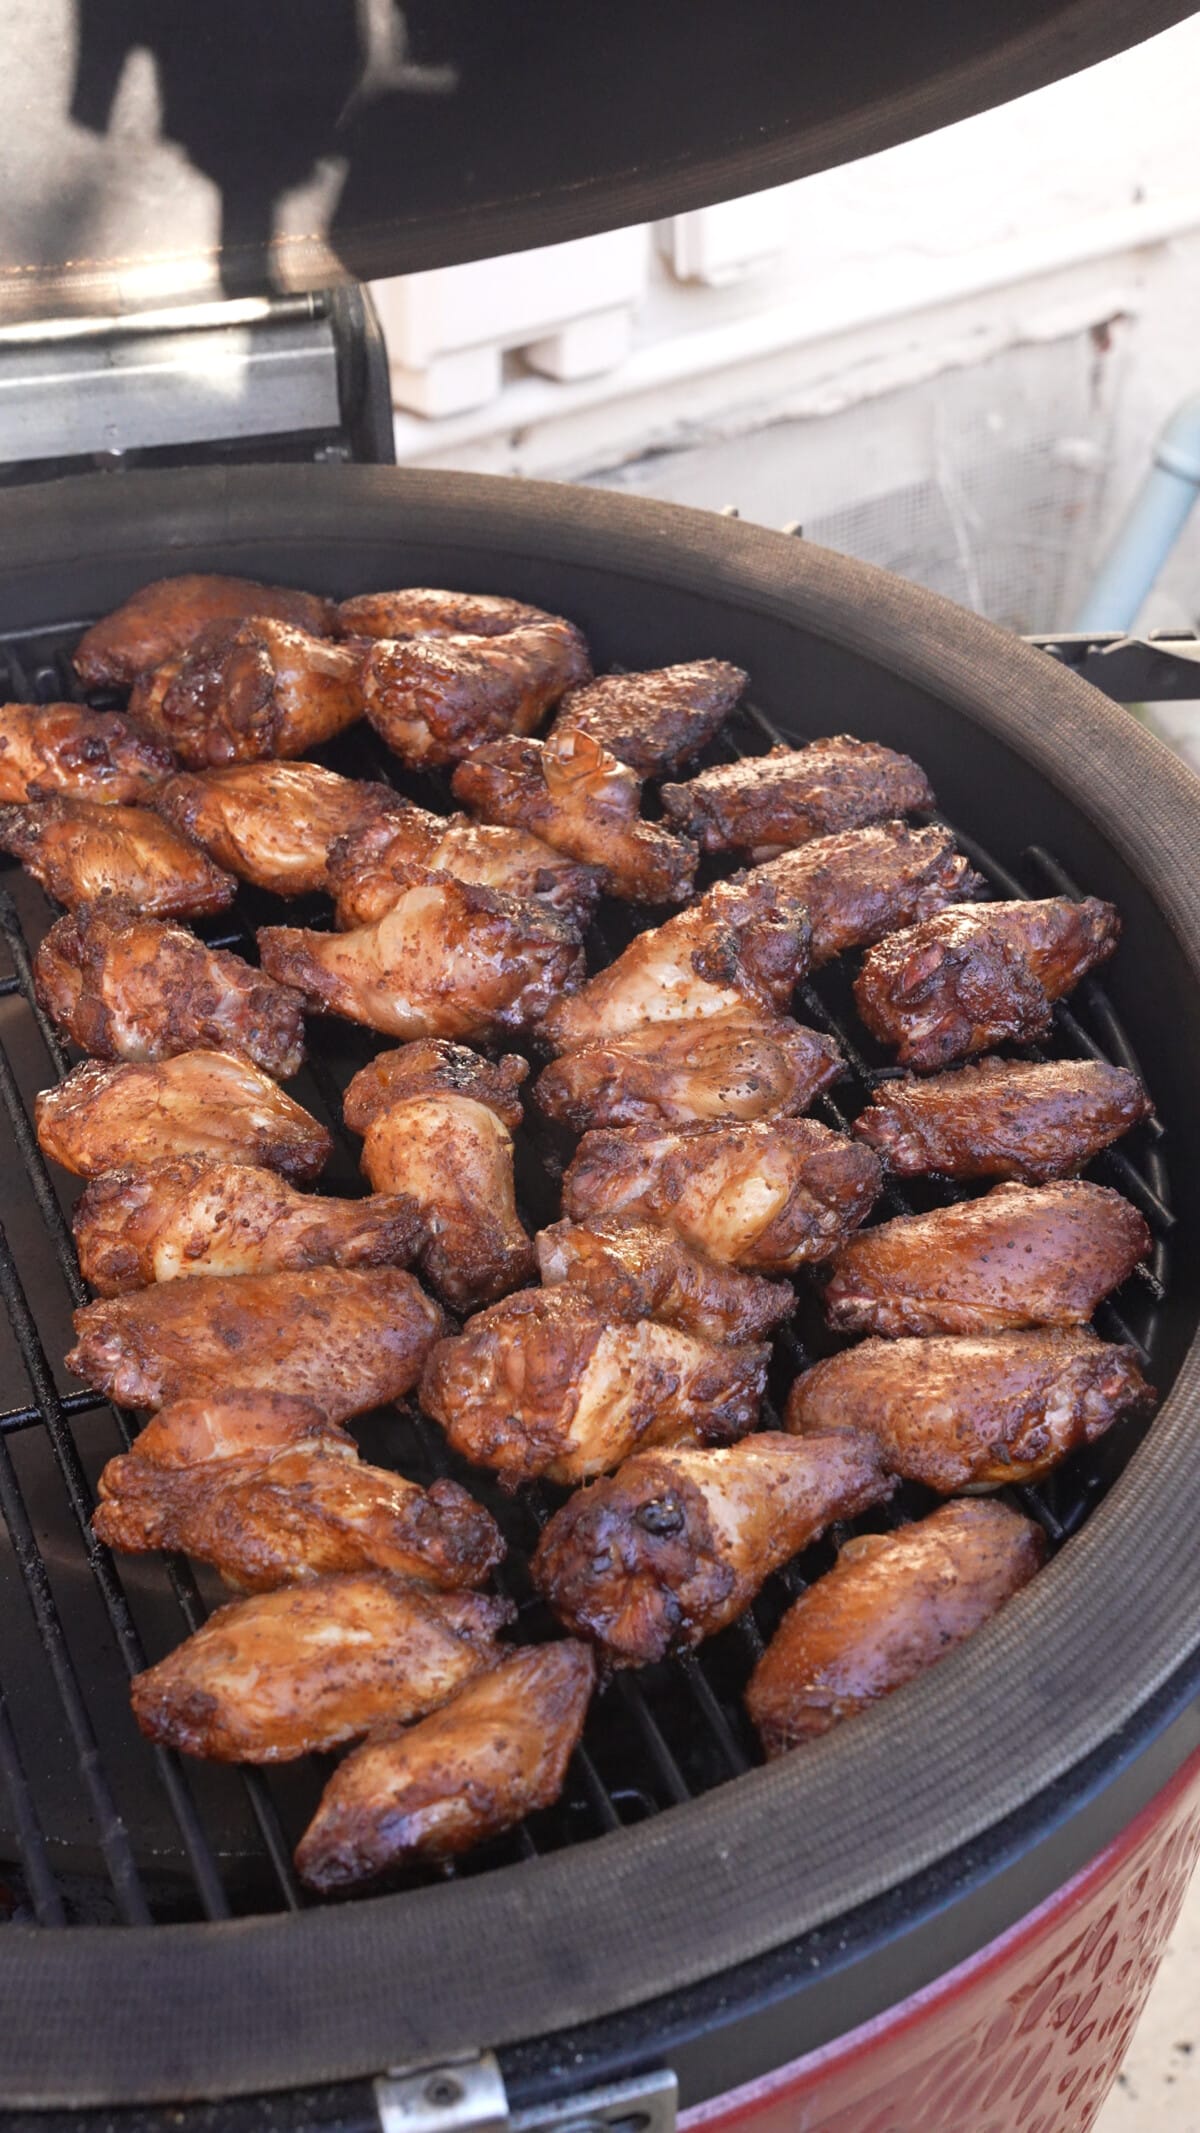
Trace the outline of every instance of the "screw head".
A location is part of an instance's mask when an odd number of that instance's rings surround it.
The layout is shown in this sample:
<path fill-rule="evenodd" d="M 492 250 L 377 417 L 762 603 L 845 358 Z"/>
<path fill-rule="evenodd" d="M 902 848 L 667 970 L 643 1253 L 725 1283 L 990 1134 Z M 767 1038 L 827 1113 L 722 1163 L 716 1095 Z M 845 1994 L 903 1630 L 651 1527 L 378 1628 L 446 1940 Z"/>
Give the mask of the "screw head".
<path fill-rule="evenodd" d="M 423 2094 L 424 2099 L 433 2109 L 449 2109 L 461 2101 L 464 2093 L 461 2083 L 453 2075 L 439 2074 L 431 2077 L 424 2085 Z"/>

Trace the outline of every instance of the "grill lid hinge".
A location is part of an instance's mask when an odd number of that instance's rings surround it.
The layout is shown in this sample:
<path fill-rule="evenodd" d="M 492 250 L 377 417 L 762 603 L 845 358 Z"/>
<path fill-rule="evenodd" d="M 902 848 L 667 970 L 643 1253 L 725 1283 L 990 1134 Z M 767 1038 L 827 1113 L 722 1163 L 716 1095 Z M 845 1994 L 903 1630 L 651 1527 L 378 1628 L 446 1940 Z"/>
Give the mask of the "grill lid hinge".
<path fill-rule="evenodd" d="M 672 2071 L 660 2069 L 620 2082 L 521 2111 L 510 2111 L 503 2076 L 494 2054 L 486 2053 L 418 2068 L 395 2068 L 374 2082 L 381 2133 L 675 2133 L 678 2080 Z"/>

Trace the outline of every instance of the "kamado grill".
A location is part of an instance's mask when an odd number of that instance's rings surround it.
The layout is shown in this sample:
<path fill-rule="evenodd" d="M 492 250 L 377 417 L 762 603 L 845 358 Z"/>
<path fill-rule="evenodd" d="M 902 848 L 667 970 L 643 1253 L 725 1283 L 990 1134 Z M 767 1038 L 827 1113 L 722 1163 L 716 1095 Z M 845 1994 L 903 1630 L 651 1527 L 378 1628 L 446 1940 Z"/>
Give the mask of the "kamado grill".
<path fill-rule="evenodd" d="M 1157 1111 L 1087 1173 L 1125 1193 L 1152 1226 L 1154 1259 L 1100 1308 L 1097 1330 L 1138 1347 L 1162 1399 L 1152 1423 L 1122 1423 L 1040 1485 L 1009 1492 L 1045 1532 L 1052 1558 L 1022 1599 L 920 1680 L 824 1739 L 764 1767 L 741 1702 L 747 1676 L 788 1603 L 831 1564 L 842 1527 L 772 1580 L 746 1617 L 684 1658 L 616 1676 L 595 1698 L 560 1801 L 446 1872 L 332 1905 L 305 1896 L 290 1861 L 324 1777 L 309 1761 L 269 1773 L 186 1762 L 143 1741 L 129 1717 L 127 1679 L 198 1625 L 221 1588 L 179 1558 L 111 1558 L 89 1533 L 98 1468 L 133 1437 L 132 1421 L 64 1373 L 72 1308 L 84 1300 L 68 1223 L 73 1181 L 46 1166 L 31 1128 L 33 1097 L 74 1063 L 34 999 L 30 958 L 54 910 L 17 868 L 0 883 L 1 1272 L 7 1393 L 1 1418 L 0 1862 L 1 2108 L 11 2127 L 326 2127 L 441 2133 L 506 2124 L 650 2133 L 743 2121 L 832 2132 L 1085 2127 L 1115 2074 L 1200 1849 L 1200 1571 L 1196 1564 L 1200 1171 L 1200 906 L 1196 784 L 1136 723 L 1058 660 L 923 591 L 793 538 L 609 494 L 363 466 L 222 464 L 79 477 L 10 489 L 0 511 L 0 654 L 5 698 L 44 702 L 79 694 L 69 658 L 83 628 L 151 578 L 202 569 L 347 595 L 417 583 L 510 594 L 578 622 L 600 672 L 716 655 L 751 672 L 748 700 L 701 762 L 845 729 L 916 756 L 959 845 L 998 897 L 1096 894 L 1117 903 L 1125 927 L 1117 958 L 1056 1009 L 1049 1056 L 1105 1059 L 1141 1072 Z M 537 1485 L 510 1497 L 456 1460 L 415 1408 L 372 1416 L 356 1431 L 366 1456 L 415 1478 L 465 1477 L 503 1526 L 522 1642 L 551 1631 L 526 1575 L 528 1554 L 559 1495 Z M 341 1130 L 341 1091 L 381 1041 L 333 1017 L 310 1023 L 310 1059 L 294 1091 L 336 1134 L 323 1188 L 359 1192 L 357 1139 Z M 850 1068 L 812 1114 L 841 1128 L 891 1068 L 853 1012 L 845 957 L 804 985 L 796 1013 L 836 1037 Z M 878 129 L 882 140 L 1096 56 L 1119 40 L 1104 10 L 1067 10 L 1050 51 L 969 94 Z M 530 1228 L 555 1218 L 566 1142 L 528 1109 L 517 1182 Z M 406 775 L 364 724 L 317 757 L 445 811 L 446 786 Z M 795 1321 L 776 1342 L 772 1398 L 832 1342 L 804 1277 Z M 201 924 L 204 939 L 245 950 L 280 903 L 244 888 L 230 917 Z M 588 943 L 590 969 L 617 953 L 639 920 L 606 900 Z M 709 177 L 662 178 L 660 207 L 714 194 L 731 167 L 714 158 Z M 951 1199 L 950 1187 L 887 1188 L 883 1216 Z M 865 1529 L 922 1515 L 933 1499 L 908 1485 Z M 756 182 L 825 160 L 796 138 Z M 530 241 L 539 210 L 526 199 L 499 228 Z M 298 905 L 296 924 L 328 924 L 327 899 Z"/>

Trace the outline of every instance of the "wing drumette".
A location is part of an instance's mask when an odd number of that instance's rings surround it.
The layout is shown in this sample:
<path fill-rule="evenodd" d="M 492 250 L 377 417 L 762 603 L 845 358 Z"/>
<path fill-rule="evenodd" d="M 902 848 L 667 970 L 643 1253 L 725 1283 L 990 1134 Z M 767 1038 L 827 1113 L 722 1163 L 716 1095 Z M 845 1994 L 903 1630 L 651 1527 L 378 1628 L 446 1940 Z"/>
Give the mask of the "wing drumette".
<path fill-rule="evenodd" d="M 651 1023 L 612 1040 L 585 1044 L 552 1062 L 541 1074 L 534 1092 L 543 1111 L 580 1132 L 591 1127 L 648 1123 L 683 1124 L 699 1120 L 747 1121 L 802 1112 L 845 1068 L 834 1041 L 787 1018 L 749 1008 L 693 1022 Z"/>
<path fill-rule="evenodd" d="M 590 677 L 591 666 L 583 636 L 567 621 L 552 619 L 512 627 L 500 635 L 430 635 L 406 641 L 377 640 L 361 664 L 366 716 L 390 748 L 411 768 L 432 768 L 456 762 L 479 745 L 501 735 L 530 733 L 569 687 Z"/>
<path fill-rule="evenodd" d="M 249 1061 L 228 1053 L 197 1050 L 160 1063 L 107 1065 L 89 1061 L 77 1066 L 60 1085 L 37 1095 L 35 1128 L 42 1151 L 69 1171 L 89 1178 L 123 1165 L 144 1165 L 160 1157 L 196 1155 L 265 1166 L 301 1184 L 314 1181 L 331 1154 L 331 1136 L 308 1112 Z"/>
<path fill-rule="evenodd" d="M 466 593 L 430 588 L 409 588 L 355 596 L 341 603 L 337 612 L 340 630 L 345 636 L 401 640 L 431 637 L 499 637 L 519 628 L 551 623 L 558 619 L 538 608 L 504 596 Z"/>
<path fill-rule="evenodd" d="M 405 805 L 388 785 L 345 778 L 314 763 L 265 761 L 174 775 L 157 793 L 154 804 L 165 817 L 201 844 L 222 867 L 260 888 L 288 897 L 329 887 L 329 853 L 334 843 L 376 822 Z"/>
<path fill-rule="evenodd" d="M 25 806 L 0 806 L 0 848 L 16 856 L 52 898 L 70 908 L 111 895 L 125 896 L 146 916 L 201 916 L 227 909 L 237 891 L 234 879 L 217 868 L 204 852 L 149 809 L 106 804 L 60 794 Z"/>
<path fill-rule="evenodd" d="M 300 757 L 362 717 L 361 648 L 334 643 L 278 620 L 257 616 L 237 622 L 216 623 L 196 636 L 182 651 L 136 681 L 129 703 L 130 714 L 160 735 L 187 768 L 200 769 L 274 757 Z"/>
<path fill-rule="evenodd" d="M 766 863 L 760 873 L 806 903 L 813 929 L 812 960 L 816 967 L 847 950 L 875 943 L 891 931 L 932 917 L 950 905 L 971 901 L 985 892 L 986 884 L 955 849 L 952 834 L 938 824 L 915 830 L 900 821 L 890 821 L 814 839 Z"/>
<path fill-rule="evenodd" d="M 87 687 L 107 687 L 131 684 L 141 674 L 183 651 L 201 631 L 217 622 L 236 622 L 248 616 L 273 617 L 320 637 L 336 630 L 336 610 L 330 602 L 310 594 L 233 577 L 187 574 L 152 582 L 84 633 L 74 656 L 75 669 Z"/>
<path fill-rule="evenodd" d="M 1138 1077 L 1129 1071 L 1098 1061 L 1061 1060 L 1039 1063 L 988 1058 L 978 1064 L 924 1079 L 910 1078 L 879 1087 L 851 1130 L 876 1149 L 891 1172 L 907 1176 L 931 1173 L 957 1178 L 998 1177 L 1034 1183 L 1071 1174 L 1152 1112 L 1150 1100 Z"/>
<path fill-rule="evenodd" d="M 444 817 L 397 800 L 390 812 L 338 841 L 329 854 L 329 885 L 336 900 L 337 924 L 344 929 L 372 924 L 394 907 L 410 880 L 414 864 L 521 899 L 539 901 L 580 926 L 588 921 L 600 895 L 600 877 L 595 869 L 578 864 L 523 830 L 477 823 L 462 813 Z"/>
<path fill-rule="evenodd" d="M 129 805 L 149 800 L 174 767 L 170 752 L 119 714 L 93 711 L 71 703 L 36 704 L 10 703 L 0 706 L 0 802 L 21 803 L 44 799 L 59 791 L 100 803 Z"/>
<path fill-rule="evenodd" d="M 822 836 L 934 806 L 934 796 L 924 772 L 908 757 L 876 744 L 842 734 L 798 749 L 780 746 L 762 755 L 707 769 L 687 783 L 663 786 L 662 799 L 668 818 L 709 852 L 736 850 L 763 857 Z"/>
<path fill-rule="evenodd" d="M 699 753 L 716 734 L 743 694 L 748 677 L 742 669 L 710 658 L 643 672 L 608 675 L 571 689 L 562 700 L 552 728 L 554 735 L 569 730 L 587 734 L 643 779 L 673 774 L 685 761 Z"/>
<path fill-rule="evenodd" d="M 607 1316 L 628 1319 L 650 1318 L 713 1342 L 740 1345 L 765 1339 L 795 1311 L 795 1296 L 790 1284 L 740 1272 L 691 1248 L 668 1230 L 654 1224 L 616 1219 L 581 1225 L 564 1220 L 540 1232 L 534 1242 L 542 1280 L 548 1288 L 565 1282 L 582 1289 Z"/>

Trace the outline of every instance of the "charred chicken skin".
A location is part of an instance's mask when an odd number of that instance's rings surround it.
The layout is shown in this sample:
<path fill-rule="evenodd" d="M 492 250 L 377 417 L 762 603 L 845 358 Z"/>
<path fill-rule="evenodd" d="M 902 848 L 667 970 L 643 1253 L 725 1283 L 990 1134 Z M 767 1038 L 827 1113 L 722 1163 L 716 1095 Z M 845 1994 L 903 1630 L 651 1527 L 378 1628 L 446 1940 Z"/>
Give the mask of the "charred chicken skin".
<path fill-rule="evenodd" d="M 413 865 L 445 873 L 456 879 L 525 900 L 539 901 L 581 927 L 592 916 L 602 884 L 597 870 L 576 863 L 523 830 L 477 823 L 461 813 L 446 818 L 396 799 L 390 811 L 338 840 L 329 853 L 328 872 L 339 927 L 345 930 L 374 923 L 395 906 L 409 883 Z"/>
<path fill-rule="evenodd" d="M 383 740 L 409 768 L 430 769 L 456 762 L 476 748 L 505 734 L 529 734 L 570 686 L 590 678 L 591 666 L 583 636 L 569 622 L 552 619 L 515 626 L 501 635 L 428 635 L 403 641 L 380 639 L 368 649 L 361 668 L 365 713 Z"/>
<path fill-rule="evenodd" d="M 249 1061 L 229 1053 L 200 1050 L 158 1063 L 109 1065 L 89 1060 L 76 1067 L 61 1084 L 37 1095 L 35 1116 L 38 1141 L 44 1153 L 69 1171 L 90 1178 L 124 1165 L 144 1165 L 162 1157 L 195 1155 L 268 1167 L 297 1183 L 311 1183 L 325 1166 L 332 1149 L 331 1136 L 308 1112 Z"/>
<path fill-rule="evenodd" d="M 970 901 L 986 892 L 984 880 L 955 849 L 952 834 L 938 824 L 915 830 L 899 820 L 816 838 L 764 864 L 759 872 L 789 894 L 797 895 L 807 906 L 813 930 L 812 961 L 817 967 L 848 950 L 873 944 L 889 933 L 936 915 L 949 906 Z"/>
<path fill-rule="evenodd" d="M 141 916 L 130 900 L 113 897 L 85 906 L 59 920 L 42 940 L 33 962 L 39 1003 L 75 1043 L 98 1058 L 151 1062 L 205 1047 L 239 1053 L 282 1080 L 296 1073 L 305 1057 L 302 1001 L 233 953 L 207 948 L 188 928 Z"/>
<path fill-rule="evenodd" d="M 1045 1034 L 1052 1021 L 1052 1003 L 1067 994 L 1085 973 L 1114 953 L 1121 928 L 1113 905 L 1091 897 L 1078 902 L 1060 898 L 958 907 L 888 937 L 867 954 L 853 992 L 865 1025 L 880 1042 L 896 1046 L 901 1065 L 931 1070 L 1004 1041 L 1029 1042 Z"/>
<path fill-rule="evenodd" d="M 980 1198 L 924 1214 L 895 1218 L 842 1245 L 825 1291 L 826 1321 L 839 1332 L 872 1332 L 885 1335 L 998 1332 L 1037 1325 L 1070 1326 L 1085 1323 L 1105 1296 L 1127 1278 L 1151 1250 L 1151 1236 L 1141 1214 L 1117 1192 L 1087 1182 L 1059 1181 L 1036 1189 L 1005 1183 Z"/>
<path fill-rule="evenodd" d="M 128 899 L 145 917 L 202 916 L 225 910 L 237 892 L 234 879 L 216 867 L 204 852 L 149 809 L 101 803 L 60 794 L 25 806 L 0 806 L 0 848 L 18 858 L 51 897 L 70 909 L 114 894 Z"/>
<path fill-rule="evenodd" d="M 336 610 L 331 603 L 314 595 L 233 577 L 187 574 L 150 583 L 84 634 L 74 656 L 75 669 L 86 687 L 103 688 L 132 684 L 140 675 L 184 651 L 203 630 L 216 623 L 237 622 L 252 616 L 273 617 L 318 637 L 336 632 Z"/>
<path fill-rule="evenodd" d="M 36 704 L 12 703 L 0 705 L 0 802 L 25 804 L 60 792 L 99 803 L 129 805 L 149 801 L 175 767 L 170 752 L 119 714 L 93 711 L 71 703 Z"/>
<path fill-rule="evenodd" d="M 315 636 L 284 621 L 255 616 L 246 620 L 216 623 L 135 683 L 129 702 L 130 714 L 162 738 L 186 767 L 197 770 L 272 757 L 297 758 L 345 729 L 362 715 L 361 649 Z"/>
<path fill-rule="evenodd" d="M 1035 1183 L 1072 1174 L 1150 1114 L 1153 1107 L 1136 1074 L 1103 1062 L 1070 1060 L 1033 1063 L 989 1058 L 974 1065 L 924 1079 L 911 1078 L 880 1087 L 852 1127 L 856 1136 L 875 1148 L 890 1171 L 905 1176 L 932 1173 L 954 1178 L 993 1177 Z"/>
<path fill-rule="evenodd" d="M 531 1565 L 535 1582 L 564 1626 L 595 1641 L 609 1666 L 648 1665 L 711 1636 L 743 1614 L 767 1577 L 811 1543 L 834 1521 L 853 1517 L 892 1494 L 895 1484 L 885 1473 L 873 1437 L 844 1429 L 798 1440 L 778 1432 L 757 1433 L 724 1450 L 651 1450 L 628 1459 L 615 1476 L 575 1493 L 544 1529 Z"/>
<path fill-rule="evenodd" d="M 715 1343 L 741 1345 L 767 1339 L 795 1310 L 795 1294 L 790 1284 L 744 1273 L 711 1259 L 657 1224 L 617 1219 L 582 1225 L 563 1220 L 539 1233 L 534 1241 L 542 1280 L 548 1288 L 565 1282 L 584 1291 L 605 1315 L 625 1319 L 650 1318 Z"/>
<path fill-rule="evenodd" d="M 798 749 L 780 746 L 760 757 L 746 758 L 705 770 L 687 783 L 664 785 L 661 798 L 669 820 L 693 837 L 705 852 L 742 851 L 764 858 L 816 838 L 934 806 L 934 796 L 923 771 L 909 757 L 877 744 L 841 734 Z"/>
<path fill-rule="evenodd" d="M 138 1726 L 153 1742 L 221 1762 L 271 1763 L 331 1749 L 384 1723 L 404 1723 L 437 1708 L 501 1657 L 494 1634 L 512 1615 L 511 1603 L 472 1593 L 435 1593 L 408 1580 L 376 1572 L 324 1577 L 228 1603 L 161 1662 L 133 1678 L 131 1698 Z"/>
<path fill-rule="evenodd" d="M 341 603 L 337 611 L 340 630 L 347 637 L 402 640 L 429 637 L 500 637 L 516 629 L 552 623 L 558 619 L 538 608 L 503 596 L 465 593 L 429 588 L 411 588 L 356 596 Z"/>
<path fill-rule="evenodd" d="M 555 735 L 568 730 L 588 735 L 643 779 L 670 775 L 711 741 L 742 696 L 748 677 L 742 669 L 710 658 L 643 672 L 605 676 L 571 689 L 562 700 L 552 728 Z"/>
<path fill-rule="evenodd" d="M 388 785 L 345 778 L 316 764 L 303 762 L 238 763 L 223 769 L 179 773 L 162 785 L 154 804 L 166 818 L 204 847 L 220 866 L 257 887 L 286 897 L 329 888 L 328 859 L 333 844 L 382 820 L 405 805 Z"/>
<path fill-rule="evenodd" d="M 552 1062 L 541 1074 L 534 1092 L 543 1112 L 580 1132 L 590 1127 L 649 1123 L 684 1124 L 699 1120 L 747 1121 L 802 1112 L 845 1068 L 834 1041 L 784 1017 L 747 1008 L 696 1022 L 650 1023 L 611 1040 L 586 1044 Z"/>
<path fill-rule="evenodd" d="M 569 1757 L 580 1737 L 594 1683 L 594 1660 L 585 1645 L 567 1641 L 508 1652 L 496 1668 L 472 1681 L 439 1710 L 404 1731 L 384 1731 L 347 1756 L 336 1769 L 295 1855 L 301 1879 L 320 1894 L 360 1884 L 389 1870 L 459 1854 L 515 1825 L 531 1812 L 551 1805 L 561 1792 Z"/>
<path fill-rule="evenodd" d="M 746 1707 L 770 1758 L 817 1737 L 912 1680 L 972 1635 L 1036 1574 L 1046 1555 L 1040 1528 L 1001 1504 L 982 1500 L 947 1503 L 925 1519 L 888 1534 L 856 1537 L 842 1546 L 836 1567 L 807 1590 L 788 1611 L 747 1686 Z"/>
<path fill-rule="evenodd" d="M 567 1485 L 613 1469 L 640 1444 L 729 1441 L 754 1427 L 770 1352 L 767 1346 L 721 1347 L 652 1321 L 613 1321 L 580 1289 L 566 1283 L 558 1288 L 520 1291 L 475 1316 L 460 1336 L 440 1341 L 430 1356 L 421 1384 L 421 1406 L 443 1427 L 453 1448 L 475 1464 L 493 1468 L 511 1485 L 541 1476 Z"/>

